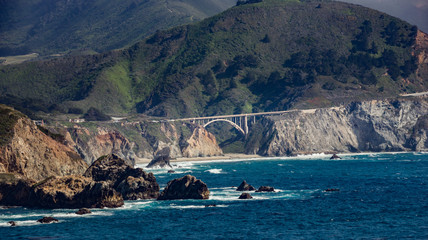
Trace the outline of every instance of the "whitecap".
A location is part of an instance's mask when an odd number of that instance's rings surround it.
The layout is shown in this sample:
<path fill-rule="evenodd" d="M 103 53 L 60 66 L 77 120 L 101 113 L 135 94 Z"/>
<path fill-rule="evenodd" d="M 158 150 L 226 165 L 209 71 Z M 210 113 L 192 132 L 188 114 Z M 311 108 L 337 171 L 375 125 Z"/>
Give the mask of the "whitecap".
<path fill-rule="evenodd" d="M 222 172 L 222 169 L 210 169 L 205 171 L 206 172 L 208 172 L 212 174 L 222 174 L 225 172 Z"/>

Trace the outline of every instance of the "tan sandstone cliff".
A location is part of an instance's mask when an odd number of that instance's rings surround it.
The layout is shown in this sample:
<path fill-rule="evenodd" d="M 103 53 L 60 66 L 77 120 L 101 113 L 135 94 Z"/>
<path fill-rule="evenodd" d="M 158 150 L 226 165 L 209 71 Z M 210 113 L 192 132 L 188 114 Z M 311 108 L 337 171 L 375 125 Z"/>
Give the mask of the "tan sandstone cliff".
<path fill-rule="evenodd" d="M 4 105 L 0 105 L 0 114 L 2 129 L 2 140 L 0 146 L 0 173 L 17 173 L 34 180 L 41 180 L 51 176 L 79 175 L 84 173 L 88 166 L 74 150 L 56 141 L 39 130 L 37 126 L 28 118 L 22 114 Z"/>
<path fill-rule="evenodd" d="M 75 148 L 87 163 L 91 163 L 101 156 L 113 153 L 133 164 L 140 159 L 151 159 L 160 154 L 167 148 L 170 158 L 210 156 L 218 156 L 224 154 L 216 141 L 215 136 L 203 128 L 187 123 L 175 123 L 164 122 L 160 123 L 146 122 L 126 122 L 119 124 L 106 124 L 92 128 L 85 127 L 77 124 L 68 128 L 64 131 L 59 130 L 62 134 L 66 136 L 66 141 L 70 147 Z"/>

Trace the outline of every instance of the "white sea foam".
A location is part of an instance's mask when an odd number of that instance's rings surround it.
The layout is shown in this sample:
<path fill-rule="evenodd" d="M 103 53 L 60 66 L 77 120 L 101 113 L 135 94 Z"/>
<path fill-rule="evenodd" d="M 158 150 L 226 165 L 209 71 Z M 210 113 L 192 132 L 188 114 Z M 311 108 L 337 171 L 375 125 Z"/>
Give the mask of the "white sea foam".
<path fill-rule="evenodd" d="M 221 174 L 225 173 L 221 170 L 223 169 L 210 169 L 205 171 L 206 172 L 208 172 L 212 174 Z"/>

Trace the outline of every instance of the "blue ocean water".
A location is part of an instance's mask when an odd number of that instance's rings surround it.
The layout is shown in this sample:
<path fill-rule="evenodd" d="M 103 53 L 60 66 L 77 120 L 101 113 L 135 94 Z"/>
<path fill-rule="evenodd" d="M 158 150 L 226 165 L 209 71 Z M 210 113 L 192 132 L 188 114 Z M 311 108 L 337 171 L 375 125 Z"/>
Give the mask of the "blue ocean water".
<path fill-rule="evenodd" d="M 199 239 L 391 239 L 428 239 L 428 153 L 405 153 L 403 154 L 365 154 L 344 156 L 342 160 L 329 160 L 327 156 L 296 158 L 207 162 L 178 163 L 176 174 L 169 174 L 164 170 L 153 170 L 162 189 L 168 181 L 189 173 L 204 181 L 208 186 L 211 192 L 210 200 L 150 201 L 129 201 L 120 209 L 93 209 L 93 214 L 80 216 L 73 214 L 77 209 L 53 210 L 38 210 L 22 208 L 0 209 L 0 239 Z M 274 193 L 251 193 L 255 198 L 250 200 L 238 200 L 240 193 L 234 190 L 244 179 L 253 186 L 269 185 L 278 190 Z M 57 224 L 39 224 L 35 221 L 44 216 L 52 216 L 60 220 Z M 6 223 L 12 220 L 18 223 L 18 227 L 11 227 Z M 329 188 L 339 188 L 340 192 L 324 192 Z M 204 207 L 209 204 L 216 204 L 218 207 Z"/>

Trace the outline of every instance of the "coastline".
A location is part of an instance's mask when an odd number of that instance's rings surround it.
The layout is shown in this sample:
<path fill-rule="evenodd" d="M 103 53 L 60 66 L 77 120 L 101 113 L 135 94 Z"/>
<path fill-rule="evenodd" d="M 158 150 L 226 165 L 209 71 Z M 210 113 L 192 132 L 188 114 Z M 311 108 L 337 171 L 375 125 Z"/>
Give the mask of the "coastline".
<path fill-rule="evenodd" d="M 231 153 L 229 154 L 225 154 L 221 156 L 199 157 L 185 158 L 185 157 L 173 159 L 170 160 L 171 163 L 196 162 L 202 162 L 225 161 L 253 160 L 274 159 L 299 159 L 303 160 L 308 159 L 330 159 L 333 153 L 323 153 L 303 154 L 299 154 L 295 156 L 264 156 L 253 154 L 239 154 Z M 417 153 L 428 154 L 428 152 L 422 151 L 424 152 L 412 151 L 404 151 L 402 152 L 371 152 L 349 153 L 337 153 L 337 155 L 342 156 L 372 155 L 383 154 L 394 154 Z M 140 165 L 147 164 L 152 160 L 145 158 L 139 158 L 135 163 L 135 165 Z"/>
<path fill-rule="evenodd" d="M 216 161 L 230 160 L 249 159 L 258 159 L 271 158 L 259 155 L 253 154 L 255 155 L 247 154 L 240 154 L 232 153 L 230 154 L 226 154 L 219 156 L 196 157 L 188 158 L 185 157 L 172 159 L 170 161 L 171 163 L 184 162 L 197 162 Z M 153 159 L 141 158 L 135 161 L 135 165 L 142 164 L 147 164 Z"/>

